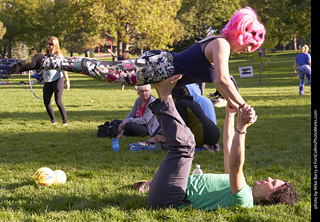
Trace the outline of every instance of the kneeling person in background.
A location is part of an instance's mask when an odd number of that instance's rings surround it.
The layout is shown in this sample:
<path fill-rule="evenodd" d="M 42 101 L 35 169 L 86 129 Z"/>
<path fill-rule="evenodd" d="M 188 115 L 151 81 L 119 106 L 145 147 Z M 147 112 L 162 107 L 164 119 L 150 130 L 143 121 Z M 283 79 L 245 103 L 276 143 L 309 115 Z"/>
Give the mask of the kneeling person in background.
<path fill-rule="evenodd" d="M 158 128 L 159 124 L 156 118 L 148 107 L 150 103 L 154 102 L 157 99 L 151 95 L 151 87 L 148 83 L 148 85 L 137 86 L 137 94 L 140 96 L 136 100 L 134 105 L 131 111 L 123 121 L 118 121 L 119 124 L 118 129 L 118 133 L 127 136 L 139 136 L 143 137 L 149 135 L 153 135 Z"/>

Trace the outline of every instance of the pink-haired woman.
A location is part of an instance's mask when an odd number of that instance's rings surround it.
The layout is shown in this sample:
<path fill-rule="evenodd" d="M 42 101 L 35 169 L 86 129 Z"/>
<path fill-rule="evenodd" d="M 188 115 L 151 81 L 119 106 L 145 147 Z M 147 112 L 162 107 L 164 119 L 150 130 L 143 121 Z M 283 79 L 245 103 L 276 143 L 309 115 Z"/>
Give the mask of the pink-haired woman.
<path fill-rule="evenodd" d="M 252 52 L 260 47 L 264 41 L 266 31 L 264 27 L 258 20 L 257 15 L 253 9 L 247 7 L 237 11 L 230 20 L 221 32 L 221 36 L 211 36 L 193 45 L 184 51 L 179 53 L 172 53 L 162 50 L 152 50 L 145 53 L 137 59 L 132 59 L 113 62 L 105 62 L 93 59 L 75 57 L 71 58 L 47 57 L 37 54 L 30 61 L 17 64 L 14 69 L 16 71 L 24 71 L 30 69 L 57 69 L 81 73 L 85 74 L 98 80 L 127 85 L 142 85 L 161 81 L 170 77 L 176 74 L 184 74 L 176 85 L 184 85 L 196 82 L 213 82 L 219 91 L 232 107 L 238 108 L 244 106 L 245 102 L 230 79 L 228 62 L 231 50 L 237 53 L 246 52 Z"/>

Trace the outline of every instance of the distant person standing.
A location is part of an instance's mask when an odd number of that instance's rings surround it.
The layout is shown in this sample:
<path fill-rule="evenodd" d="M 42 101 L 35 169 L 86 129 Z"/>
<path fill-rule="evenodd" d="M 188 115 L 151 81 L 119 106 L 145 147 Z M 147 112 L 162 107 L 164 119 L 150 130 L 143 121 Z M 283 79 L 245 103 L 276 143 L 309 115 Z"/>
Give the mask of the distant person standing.
<path fill-rule="evenodd" d="M 58 70 L 43 70 L 43 77 L 44 81 L 43 94 L 44 104 L 52 124 L 56 124 L 56 121 L 53 109 L 51 103 L 51 99 L 54 92 L 55 97 L 55 101 L 61 114 L 64 125 L 68 125 L 67 114 L 64 106 L 62 102 L 62 97 L 64 85 L 64 80 L 66 81 L 65 86 L 68 91 L 70 87 L 70 82 L 66 71 Z M 46 51 L 46 56 L 57 57 L 64 57 L 60 50 L 59 41 L 56 37 L 52 36 L 47 40 Z"/>
<path fill-rule="evenodd" d="M 301 53 L 297 55 L 294 65 L 294 68 L 293 75 L 296 76 L 296 66 L 299 65 L 298 72 L 300 79 L 299 93 L 300 95 L 304 95 L 304 89 L 305 81 L 304 83 L 305 76 L 308 80 L 311 88 L 311 56 L 308 52 L 309 48 L 307 45 L 304 45 L 301 50 Z"/>

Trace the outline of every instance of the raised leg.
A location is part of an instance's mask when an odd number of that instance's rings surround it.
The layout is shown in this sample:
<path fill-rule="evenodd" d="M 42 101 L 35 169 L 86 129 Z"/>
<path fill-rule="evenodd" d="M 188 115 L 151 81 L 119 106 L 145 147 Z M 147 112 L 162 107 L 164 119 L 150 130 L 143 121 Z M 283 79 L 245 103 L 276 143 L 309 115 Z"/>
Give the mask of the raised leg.
<path fill-rule="evenodd" d="M 171 93 L 172 89 L 175 85 L 177 80 L 181 78 L 181 75 L 175 75 L 161 82 L 154 84 L 155 89 L 156 89 L 161 101 L 159 99 L 149 105 L 149 107 L 157 117 L 162 129 L 164 135 L 168 144 L 168 150 L 153 179 L 150 185 L 148 201 L 150 206 L 154 208 L 161 207 L 177 207 L 187 202 L 185 199 L 185 194 L 187 186 L 188 178 L 194 156 L 195 144 L 194 136 L 181 117 L 176 109 Z"/>
<path fill-rule="evenodd" d="M 177 207 L 185 203 L 185 194 L 192 163 L 194 156 L 195 144 L 194 137 L 191 131 L 180 116 L 176 109 L 172 99 L 168 99 L 161 102 L 157 100 L 149 106 L 159 120 L 164 135 L 168 144 L 168 150 L 155 175 L 150 185 L 148 200 L 150 207 L 157 208 L 170 207 Z"/>
<path fill-rule="evenodd" d="M 142 85 L 161 81 L 175 74 L 174 73 L 173 57 L 170 53 L 160 50 L 155 50 L 144 53 L 140 58 L 136 59 L 124 60 L 112 62 L 106 62 L 94 59 L 78 57 L 47 57 L 41 54 L 37 54 L 30 59 L 19 63 L 13 67 L 13 71 L 18 72 L 30 70 L 51 69 L 70 71 L 87 75 L 99 81 L 105 81 L 125 85 Z"/>

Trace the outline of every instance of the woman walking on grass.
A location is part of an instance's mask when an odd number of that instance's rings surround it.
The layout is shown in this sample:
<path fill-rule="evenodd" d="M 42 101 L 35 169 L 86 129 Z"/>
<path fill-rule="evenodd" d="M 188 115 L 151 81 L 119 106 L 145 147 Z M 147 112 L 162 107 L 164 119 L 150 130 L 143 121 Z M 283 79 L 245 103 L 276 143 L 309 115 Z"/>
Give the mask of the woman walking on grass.
<path fill-rule="evenodd" d="M 248 52 L 252 52 L 259 48 L 264 41 L 266 32 L 264 27 L 258 20 L 257 15 L 253 9 L 246 7 L 236 12 L 225 27 L 222 29 L 221 36 L 210 36 L 200 41 L 184 51 L 179 53 L 170 53 L 163 50 L 152 50 L 145 53 L 137 59 L 133 59 L 113 62 L 103 62 L 99 60 L 75 57 L 71 58 L 45 57 L 40 54 L 35 55 L 31 60 L 19 63 L 14 67 L 15 71 L 19 71 L 33 69 L 52 69 L 65 70 L 85 74 L 100 81 L 106 81 L 114 83 L 129 85 L 142 85 L 161 81 L 170 77 L 176 74 L 183 74 L 182 79 L 176 84 L 180 86 L 196 82 L 213 82 L 224 98 L 235 108 L 243 107 L 246 103 L 239 93 L 230 79 L 228 62 L 231 50 L 237 53 Z"/>
<path fill-rule="evenodd" d="M 62 97 L 64 85 L 64 80 L 66 81 L 65 86 L 68 91 L 70 87 L 70 82 L 66 71 L 54 70 L 43 70 L 43 77 L 44 81 L 43 94 L 44 104 L 52 124 L 56 124 L 56 120 L 54 112 L 51 103 L 51 99 L 54 92 L 55 97 L 55 101 L 57 105 L 63 121 L 63 125 L 68 125 L 67 114 L 64 106 L 62 102 Z M 59 41 L 56 37 L 52 36 L 47 40 L 46 51 L 46 56 L 63 57 L 63 55 L 60 51 Z"/>
<path fill-rule="evenodd" d="M 311 88 L 311 57 L 309 53 L 308 54 L 309 47 L 306 45 L 304 45 L 301 50 L 301 53 L 297 55 L 294 65 L 294 68 L 293 75 L 296 76 L 296 68 L 297 64 L 299 67 L 298 69 L 300 81 L 299 92 L 300 95 L 304 95 L 304 90 L 305 80 L 305 76 L 308 80 Z"/>

